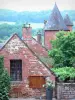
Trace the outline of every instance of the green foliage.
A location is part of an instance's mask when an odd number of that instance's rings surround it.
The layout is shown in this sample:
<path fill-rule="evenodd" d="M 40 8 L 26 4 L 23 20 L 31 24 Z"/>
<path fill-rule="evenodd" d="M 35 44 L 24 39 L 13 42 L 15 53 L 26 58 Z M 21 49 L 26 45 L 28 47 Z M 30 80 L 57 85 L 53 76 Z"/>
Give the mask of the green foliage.
<path fill-rule="evenodd" d="M 8 94 L 10 87 L 10 80 L 9 76 L 7 72 L 4 68 L 4 64 L 3 59 L 4 59 L 1 55 L 0 57 L 0 100 L 9 100 L 8 95 Z"/>
<path fill-rule="evenodd" d="M 75 32 L 67 32 L 61 31 L 57 33 L 56 36 L 56 40 L 53 40 L 51 41 L 52 45 L 52 50 L 49 51 L 49 55 L 53 60 L 54 61 L 53 64 L 54 67 L 59 67 L 68 66 L 69 67 L 70 66 L 75 67 Z"/>
<path fill-rule="evenodd" d="M 8 41 L 8 39 L 12 34 L 17 33 L 21 38 L 22 36 L 22 29 L 23 23 L 21 24 L 10 25 L 8 24 L 0 24 L 0 43 L 5 42 L 7 39 Z M 35 31 L 36 29 L 32 29 L 32 36 L 35 35 L 36 37 L 37 32 Z M 42 30 L 41 27 L 40 30 Z M 39 29 L 37 29 L 37 30 L 38 30 Z"/>
<path fill-rule="evenodd" d="M 51 69 L 56 75 L 59 79 L 60 80 L 64 81 L 66 78 L 73 79 L 75 78 L 75 68 L 73 67 L 64 67 L 60 68 L 51 68 Z"/>
<path fill-rule="evenodd" d="M 0 100 L 9 100 L 8 92 L 7 92 L 5 88 L 4 87 L 1 93 L 0 91 Z"/>
<path fill-rule="evenodd" d="M 22 36 L 22 32 L 21 34 L 22 30 L 22 25 L 13 25 L 5 24 L 1 24 L 0 27 L 0 42 L 2 38 L 4 40 L 5 40 L 9 39 L 7 38 L 9 37 L 14 33 L 16 32 L 16 34 L 17 32 L 19 36 Z"/>

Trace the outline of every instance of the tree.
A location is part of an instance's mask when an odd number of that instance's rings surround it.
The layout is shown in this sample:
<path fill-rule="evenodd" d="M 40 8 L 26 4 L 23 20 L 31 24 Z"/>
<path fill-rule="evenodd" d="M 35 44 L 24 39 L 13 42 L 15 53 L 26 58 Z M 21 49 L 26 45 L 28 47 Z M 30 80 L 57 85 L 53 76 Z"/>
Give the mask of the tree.
<path fill-rule="evenodd" d="M 10 80 L 9 76 L 7 72 L 4 68 L 4 65 L 3 58 L 4 57 L 0 56 L 0 100 L 9 100 L 8 93 L 9 93 L 10 85 Z"/>
<path fill-rule="evenodd" d="M 53 66 L 56 67 L 65 67 L 65 66 L 69 67 L 73 66 L 71 67 L 75 67 L 75 32 L 67 32 L 61 31 L 56 34 L 56 39 L 51 41 L 52 45 L 52 49 L 50 50 L 49 51 L 49 55 L 53 60 Z"/>

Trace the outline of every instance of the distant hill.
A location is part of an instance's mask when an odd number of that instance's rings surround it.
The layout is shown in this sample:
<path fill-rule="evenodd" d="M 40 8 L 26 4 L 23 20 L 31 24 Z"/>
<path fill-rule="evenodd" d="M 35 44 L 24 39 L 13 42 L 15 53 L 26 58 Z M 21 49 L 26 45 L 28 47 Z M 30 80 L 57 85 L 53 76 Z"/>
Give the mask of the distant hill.
<path fill-rule="evenodd" d="M 11 10 L 5 9 L 0 9 L 0 21 L 4 21 L 13 22 L 19 23 L 24 22 L 30 22 L 37 23 L 41 23 L 45 20 L 47 20 L 51 13 L 51 10 L 48 10 L 36 12 L 32 11 L 31 13 L 31 11 L 27 11 L 19 12 Z M 72 21 L 75 21 L 75 10 L 64 10 L 66 11 L 62 11 L 61 13 L 64 17 L 66 13 L 69 15 Z"/>
<path fill-rule="evenodd" d="M 37 33 L 37 31 L 42 29 L 41 25 L 40 27 L 41 23 L 43 24 L 44 20 L 47 20 L 51 13 L 51 10 L 42 11 L 36 12 L 32 12 L 28 11 L 20 12 L 15 11 L 6 9 L 0 9 L 0 42 L 3 42 L 9 38 L 14 32 L 18 33 L 18 34 L 21 38 L 22 34 L 22 27 L 23 23 L 27 22 L 30 23 L 35 23 L 34 26 L 36 27 L 37 24 L 39 26 L 39 30 L 38 28 L 32 29 L 32 33 L 34 37 Z M 66 11 L 62 11 L 61 13 L 63 17 L 64 17 L 66 13 L 69 15 L 74 24 L 73 30 L 75 30 L 75 10 L 64 10 Z M 11 22 L 15 22 L 15 24 L 10 24 L 12 25 L 8 24 Z"/>

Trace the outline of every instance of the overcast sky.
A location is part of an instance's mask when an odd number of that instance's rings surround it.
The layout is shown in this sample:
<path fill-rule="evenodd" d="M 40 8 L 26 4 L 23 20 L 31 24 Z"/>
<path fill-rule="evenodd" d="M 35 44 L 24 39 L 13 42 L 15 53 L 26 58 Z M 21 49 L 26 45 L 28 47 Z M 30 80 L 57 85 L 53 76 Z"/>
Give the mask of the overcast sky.
<path fill-rule="evenodd" d="M 0 0 L 0 8 L 5 9 L 9 9 L 19 11 L 26 11 L 24 10 L 31 11 L 36 11 L 43 10 L 52 9 L 54 7 L 54 3 L 56 2 L 59 9 L 62 10 L 75 10 L 75 0 Z"/>

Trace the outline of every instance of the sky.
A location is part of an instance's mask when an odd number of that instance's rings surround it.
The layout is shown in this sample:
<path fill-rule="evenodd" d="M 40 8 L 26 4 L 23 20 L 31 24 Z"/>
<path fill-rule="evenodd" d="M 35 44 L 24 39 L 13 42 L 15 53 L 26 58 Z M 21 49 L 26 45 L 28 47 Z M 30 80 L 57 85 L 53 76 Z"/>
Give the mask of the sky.
<path fill-rule="evenodd" d="M 60 10 L 75 10 L 75 0 L 0 0 L 0 9 L 8 9 L 18 11 L 35 11 L 46 10 L 53 9 L 55 3 L 55 1 L 57 5 Z"/>

